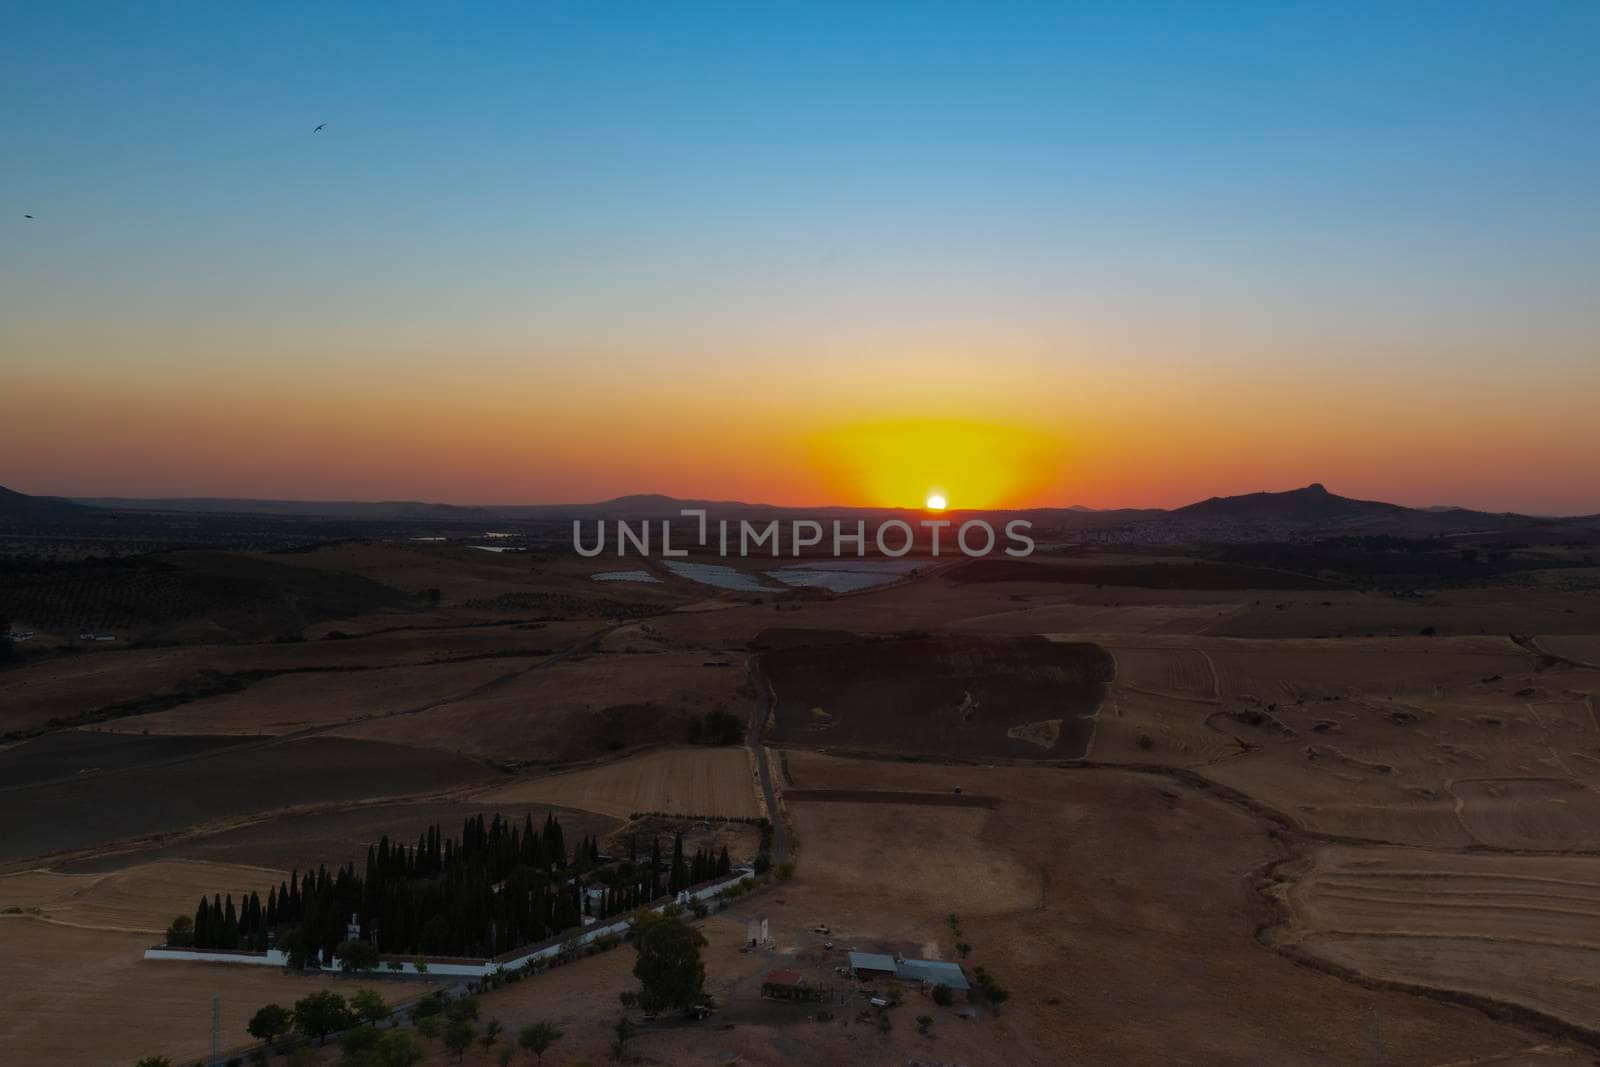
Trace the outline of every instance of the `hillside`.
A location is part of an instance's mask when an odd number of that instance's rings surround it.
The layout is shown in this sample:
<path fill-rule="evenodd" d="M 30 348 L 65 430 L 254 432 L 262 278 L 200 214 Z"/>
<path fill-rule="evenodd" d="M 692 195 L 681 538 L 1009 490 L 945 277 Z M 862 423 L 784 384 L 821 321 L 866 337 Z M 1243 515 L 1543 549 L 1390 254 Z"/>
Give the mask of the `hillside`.
<path fill-rule="evenodd" d="M 60 498 L 31 496 L 0 486 L 0 524 L 31 525 L 76 525 L 92 519 L 94 515 L 90 509 Z"/>
<path fill-rule="evenodd" d="M 1176 509 L 1170 514 L 1175 518 L 1187 519 L 1280 522 L 1317 522 L 1376 517 L 1398 517 L 1411 510 L 1395 504 L 1354 499 L 1331 493 L 1319 482 L 1303 488 L 1284 492 L 1260 492 L 1228 497 L 1215 497 Z"/>
<path fill-rule="evenodd" d="M 108 630 L 130 638 L 178 638 L 184 632 L 201 633 L 211 640 L 260 639 L 298 631 L 307 624 L 330 618 L 346 618 L 381 609 L 404 609 L 415 602 L 404 592 L 355 574 L 327 572 L 251 556 L 214 552 L 178 552 L 169 554 L 65 562 L 0 560 L 0 584 L 5 588 L 4 607 L 11 617 L 42 629 L 66 634 L 84 630 Z"/>

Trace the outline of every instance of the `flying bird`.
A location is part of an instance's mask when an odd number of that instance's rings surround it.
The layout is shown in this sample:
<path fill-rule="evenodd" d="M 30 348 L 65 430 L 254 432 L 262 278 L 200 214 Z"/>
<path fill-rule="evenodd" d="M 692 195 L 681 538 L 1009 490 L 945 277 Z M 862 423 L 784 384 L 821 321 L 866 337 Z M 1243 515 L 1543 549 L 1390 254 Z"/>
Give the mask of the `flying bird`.
<path fill-rule="evenodd" d="M 30 214 L 26 214 L 23 216 L 27 219 L 32 219 L 35 217 Z"/>
<path fill-rule="evenodd" d="M 325 127 L 327 123 L 323 123 L 318 125 L 314 128 L 313 132 L 318 132 L 322 131 Z"/>

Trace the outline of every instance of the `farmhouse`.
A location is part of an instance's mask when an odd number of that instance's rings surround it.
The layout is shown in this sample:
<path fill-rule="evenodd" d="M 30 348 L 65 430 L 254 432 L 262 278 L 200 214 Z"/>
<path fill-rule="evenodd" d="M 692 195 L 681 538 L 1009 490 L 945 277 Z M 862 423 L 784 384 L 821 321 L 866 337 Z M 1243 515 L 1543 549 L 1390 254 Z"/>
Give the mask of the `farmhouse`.
<path fill-rule="evenodd" d="M 803 1001 L 818 1001 L 827 997 L 827 990 L 811 985 L 798 970 L 773 970 L 767 974 L 762 984 L 762 995 L 776 999 Z"/>
<path fill-rule="evenodd" d="M 889 977 L 926 985 L 941 985 L 957 992 L 967 992 L 971 987 L 960 964 L 941 961 L 913 960 L 882 954 L 850 952 L 848 956 L 850 973 L 855 977 L 865 979 Z"/>

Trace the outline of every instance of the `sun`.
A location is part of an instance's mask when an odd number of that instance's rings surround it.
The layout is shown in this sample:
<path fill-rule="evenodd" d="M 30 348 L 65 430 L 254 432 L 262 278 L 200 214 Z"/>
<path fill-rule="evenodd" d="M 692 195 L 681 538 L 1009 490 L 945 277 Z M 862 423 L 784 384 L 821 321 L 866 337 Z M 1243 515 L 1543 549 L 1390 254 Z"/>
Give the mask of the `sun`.
<path fill-rule="evenodd" d="M 933 511 L 942 511 L 946 509 L 947 505 L 947 499 L 942 493 L 936 492 L 932 492 L 927 496 L 925 504 L 927 509 Z"/>

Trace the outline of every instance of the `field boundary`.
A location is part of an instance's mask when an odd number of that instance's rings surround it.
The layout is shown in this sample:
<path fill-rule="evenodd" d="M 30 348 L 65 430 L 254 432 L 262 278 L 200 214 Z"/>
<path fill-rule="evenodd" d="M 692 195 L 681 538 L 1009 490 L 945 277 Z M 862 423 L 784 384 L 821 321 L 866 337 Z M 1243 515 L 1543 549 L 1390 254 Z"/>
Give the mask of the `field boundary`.
<path fill-rule="evenodd" d="M 829 803 L 867 803 L 994 808 L 1001 802 L 999 797 L 976 794 L 903 791 L 829 789 L 789 789 L 783 793 L 787 803 Z"/>

